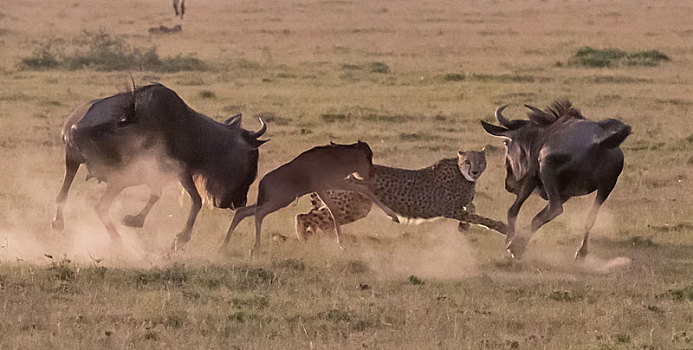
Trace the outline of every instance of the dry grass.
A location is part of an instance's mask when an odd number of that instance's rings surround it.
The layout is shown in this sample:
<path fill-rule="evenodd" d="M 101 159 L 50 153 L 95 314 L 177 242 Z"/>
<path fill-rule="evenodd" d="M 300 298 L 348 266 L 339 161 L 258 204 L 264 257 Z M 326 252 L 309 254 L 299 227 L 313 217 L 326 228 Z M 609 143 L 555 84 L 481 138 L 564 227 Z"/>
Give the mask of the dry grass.
<path fill-rule="evenodd" d="M 693 83 L 693 7 L 686 0 L 640 4 L 628 2 L 408 1 L 222 1 L 190 2 L 181 34 L 149 36 L 147 28 L 173 22 L 169 3 L 127 0 L 116 3 L 101 0 L 88 2 L 25 1 L 0 4 L 0 155 L 4 168 L 0 180 L 0 348 L 327 348 L 688 349 L 693 347 L 693 228 L 693 200 L 690 114 L 693 104 L 688 87 Z M 138 84 L 159 80 L 177 91 L 195 109 L 220 119 L 243 111 L 245 127 L 256 129 L 258 114 L 269 120 L 269 143 L 261 147 L 261 176 L 312 145 L 361 139 L 371 143 L 377 163 L 412 168 L 426 166 L 461 149 L 478 149 L 488 144 L 488 168 L 477 186 L 477 212 L 502 219 L 513 197 L 504 191 L 501 143 L 482 132 L 477 120 L 490 120 L 497 105 L 511 103 L 508 115 L 523 116 L 522 103 L 544 105 L 558 98 L 569 98 L 590 118 L 620 117 L 635 130 L 625 143 L 626 168 L 593 229 L 592 258 L 581 265 L 571 261 L 591 198 L 568 201 L 565 213 L 536 234 L 522 263 L 505 258 L 502 237 L 477 228 L 466 234 L 456 233 L 456 223 L 443 220 L 418 226 L 392 225 L 380 212 L 345 228 L 345 251 L 338 251 L 331 236 L 300 244 L 293 239 L 293 216 L 309 206 L 306 199 L 266 218 L 263 256 L 247 259 L 253 224 L 241 223 L 229 253 L 215 253 L 232 213 L 203 209 L 186 252 L 172 254 L 167 248 L 186 217 L 188 199 L 179 207 L 177 187 L 169 187 L 141 230 L 123 228 L 124 246 L 112 247 L 92 208 L 104 186 L 84 181 L 80 171 L 66 208 L 66 232 L 57 234 L 48 229 L 63 172 L 61 143 L 58 134 L 64 118 L 75 105 L 126 89 L 128 72 L 103 72 L 90 69 L 23 71 L 19 63 L 49 37 L 68 41 L 86 31 L 94 33 L 101 29 L 135 47 L 155 47 L 160 57 L 196 57 L 215 69 L 172 73 L 144 71 L 131 73 Z M 672 59 L 654 67 L 619 65 L 606 69 L 564 65 L 579 48 L 587 47 L 635 52 L 659 51 Z M 112 214 L 115 219 L 138 210 L 147 196 L 138 188 L 125 192 Z M 533 197 L 521 214 L 523 224 L 542 207 L 542 202 Z M 275 233 L 292 239 L 268 242 Z"/>

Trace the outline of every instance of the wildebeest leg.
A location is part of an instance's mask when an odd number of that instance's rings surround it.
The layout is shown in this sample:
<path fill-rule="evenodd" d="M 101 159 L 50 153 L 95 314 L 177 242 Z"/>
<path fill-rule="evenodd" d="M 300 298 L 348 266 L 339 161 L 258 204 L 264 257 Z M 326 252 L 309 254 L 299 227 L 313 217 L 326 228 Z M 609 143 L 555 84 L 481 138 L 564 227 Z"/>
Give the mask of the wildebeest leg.
<path fill-rule="evenodd" d="M 254 247 L 251 251 L 251 255 L 253 255 L 259 251 L 261 239 L 261 230 L 262 222 L 265 216 L 287 206 L 293 202 L 297 198 L 272 198 L 271 200 L 261 205 L 255 206 L 255 218 L 256 230 Z"/>
<path fill-rule="evenodd" d="M 470 226 L 471 225 L 467 222 L 460 221 L 458 225 L 458 229 L 460 232 L 464 232 L 469 230 Z M 469 203 L 466 207 L 467 212 L 474 214 L 475 212 L 475 207 L 473 203 Z"/>
<path fill-rule="evenodd" d="M 157 186 L 153 187 L 150 186 L 150 196 L 148 201 L 144 208 L 136 215 L 127 215 L 123 218 L 122 222 L 125 226 L 142 228 L 144 224 L 145 219 L 148 214 L 156 202 L 160 199 L 162 191 L 161 186 Z"/>
<path fill-rule="evenodd" d="M 68 192 L 71 185 L 80 165 L 80 162 L 72 161 L 66 157 L 66 169 L 63 183 L 60 191 L 56 199 L 57 208 L 56 210 L 56 214 L 51 224 L 52 228 L 56 230 L 63 230 L 64 226 L 63 215 L 63 209 L 65 201 L 66 201 Z"/>
<path fill-rule="evenodd" d="M 202 200 L 195 186 L 192 176 L 188 173 L 181 175 L 180 182 L 181 184 L 191 197 L 192 203 L 190 212 L 184 230 L 177 235 L 173 245 L 173 250 L 177 250 L 186 244 L 191 238 L 192 228 L 195 222 L 197 214 L 198 214 L 202 206 Z"/>
<path fill-rule="evenodd" d="M 340 239 L 341 235 L 340 222 L 339 224 L 334 216 L 332 208 L 338 208 L 337 204 L 328 196 L 326 192 L 322 191 L 323 192 L 317 192 L 319 196 L 322 200 L 326 207 L 329 213 L 333 223 L 336 236 L 337 245 L 338 245 L 340 249 L 344 249 L 341 245 L 341 241 Z"/>
<path fill-rule="evenodd" d="M 175 13 L 175 16 L 178 16 L 179 15 L 178 6 L 178 0 L 173 0 L 173 5 Z"/>
<path fill-rule="evenodd" d="M 552 163 L 549 167 L 542 163 L 540 173 L 541 180 L 547 195 L 548 203 L 532 220 L 529 234 L 525 237 L 518 236 L 511 239 L 506 248 L 511 256 L 519 258 L 524 252 L 527 243 L 534 233 L 545 224 L 552 220 L 563 212 L 563 202 L 566 200 L 562 200 L 558 188 L 557 180 Z"/>
<path fill-rule="evenodd" d="M 576 260 L 584 258 L 587 254 L 588 250 L 588 241 L 589 233 L 595 222 L 599 210 L 601 206 L 613 189 L 615 185 L 615 180 L 614 182 L 602 188 L 599 188 L 592 206 L 588 214 L 585 224 L 585 230 L 583 240 L 581 246 L 577 251 L 575 255 Z"/>
<path fill-rule="evenodd" d="M 519 211 L 521 207 L 536 187 L 536 184 L 534 180 L 530 178 L 526 178 L 523 182 L 518 193 L 516 195 L 516 199 L 508 210 L 507 216 L 507 220 L 508 230 L 506 240 L 507 245 L 515 234 L 516 222 Z"/>
<path fill-rule="evenodd" d="M 110 218 L 110 209 L 113 201 L 116 197 L 125 187 L 116 182 L 109 182 L 105 191 L 95 208 L 98 216 L 104 225 L 112 240 L 119 240 L 120 236 Z"/>
<path fill-rule="evenodd" d="M 255 213 L 256 206 L 251 206 L 243 207 L 236 209 L 233 217 L 232 222 L 228 230 L 222 245 L 221 248 L 222 249 L 227 245 L 235 229 L 240 222 L 246 217 L 254 215 Z"/>

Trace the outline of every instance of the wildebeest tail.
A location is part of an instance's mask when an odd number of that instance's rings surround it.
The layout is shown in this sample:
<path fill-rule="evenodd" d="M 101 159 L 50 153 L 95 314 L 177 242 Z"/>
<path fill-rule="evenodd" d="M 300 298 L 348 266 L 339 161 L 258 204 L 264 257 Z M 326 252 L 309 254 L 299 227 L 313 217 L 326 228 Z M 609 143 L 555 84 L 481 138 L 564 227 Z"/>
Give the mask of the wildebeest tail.
<path fill-rule="evenodd" d="M 620 128 L 614 130 L 607 134 L 598 141 L 599 145 L 606 148 L 615 148 L 619 146 L 626 138 L 631 132 L 631 127 L 627 125 L 622 124 Z"/>

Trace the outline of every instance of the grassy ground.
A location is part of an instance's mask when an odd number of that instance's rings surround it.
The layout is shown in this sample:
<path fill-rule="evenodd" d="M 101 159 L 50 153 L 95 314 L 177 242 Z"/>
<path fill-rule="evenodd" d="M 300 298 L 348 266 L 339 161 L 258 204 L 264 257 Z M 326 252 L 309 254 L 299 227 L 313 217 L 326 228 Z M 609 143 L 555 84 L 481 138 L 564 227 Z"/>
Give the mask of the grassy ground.
<path fill-rule="evenodd" d="M 88 2 L 26 1 L 0 4 L 0 157 L 3 167 L 0 182 L 0 348 L 350 348 L 693 349 L 693 131 L 690 120 L 693 79 L 693 8 L 688 1 L 635 2 L 399 1 L 210 1 L 189 3 L 182 34 L 148 35 L 148 27 L 174 24 L 169 2 L 99 1 Z M 248 259 L 253 224 L 242 222 L 227 253 L 216 252 L 232 213 L 203 208 L 186 252 L 171 253 L 167 248 L 184 223 L 190 201 L 170 185 L 141 230 L 119 227 L 125 239 L 121 246 L 111 245 L 92 208 L 105 187 L 78 175 L 66 209 L 66 232 L 56 233 L 48 228 L 64 169 L 59 131 L 65 116 L 79 103 L 125 90 L 130 72 L 139 85 L 158 80 L 177 91 L 192 107 L 219 120 L 243 111 L 245 128 L 257 129 L 257 116 L 268 118 L 270 142 L 261 147 L 260 176 L 313 145 L 362 139 L 372 145 L 375 163 L 410 168 L 427 166 L 462 149 L 487 148 L 489 166 L 477 186 L 477 212 L 501 219 L 514 198 L 503 190 L 504 169 L 501 143 L 482 132 L 478 119 L 492 120 L 494 109 L 509 103 L 508 116 L 523 117 L 522 103 L 543 106 L 558 98 L 569 98 L 590 118 L 618 117 L 633 126 L 634 133 L 623 143 L 627 163 L 617 186 L 601 212 L 592 237 L 592 257 L 580 265 L 571 261 L 592 196 L 568 201 L 565 213 L 536 234 L 522 263 L 505 257 L 502 237 L 478 228 L 458 234 L 455 223 L 445 220 L 413 226 L 391 224 L 377 209 L 367 219 L 345 227 L 345 251 L 338 251 L 331 236 L 301 244 L 293 240 L 293 217 L 309 207 L 305 198 L 266 219 L 262 256 Z M 87 68 L 30 69 L 20 63 L 50 40 L 67 56 L 88 48 L 74 39 L 85 38 L 85 33 L 105 32 L 129 48 L 154 49 L 159 59 L 142 71 L 135 67 L 111 71 L 90 60 Z M 135 211 L 146 201 L 146 193 L 137 187 L 124 193 L 112 213 L 114 219 Z M 520 215 L 523 226 L 544 203 L 532 197 Z M 188 72 L 179 58 L 195 58 L 204 64 Z M 653 49 L 669 58 L 650 65 Z M 103 58 L 97 49 L 87 57 Z M 586 59 L 577 52 L 600 55 Z M 615 52 L 620 61 L 606 61 Z"/>

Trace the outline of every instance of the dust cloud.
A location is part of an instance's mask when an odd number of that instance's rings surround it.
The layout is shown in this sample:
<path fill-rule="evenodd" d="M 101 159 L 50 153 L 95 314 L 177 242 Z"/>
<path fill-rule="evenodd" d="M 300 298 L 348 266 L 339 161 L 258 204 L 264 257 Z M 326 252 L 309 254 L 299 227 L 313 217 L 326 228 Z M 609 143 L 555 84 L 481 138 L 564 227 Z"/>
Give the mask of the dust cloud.
<path fill-rule="evenodd" d="M 414 239 L 404 239 L 395 241 L 384 249 L 367 246 L 362 247 L 362 259 L 366 260 L 379 278 L 386 279 L 396 279 L 413 275 L 423 278 L 447 280 L 473 276 L 478 273 L 477 261 L 472 252 L 464 233 L 458 232 L 456 222 L 447 221 L 431 226 L 431 231 L 418 234 Z"/>
<path fill-rule="evenodd" d="M 82 165 L 71 187 L 64 209 L 65 230 L 61 231 L 51 230 L 50 223 L 56 208 L 54 201 L 63 178 L 45 179 L 33 177 L 22 169 L 16 181 L 17 204 L 7 215 L 8 221 L 0 230 L 0 262 L 42 264 L 68 259 L 79 264 L 115 267 L 144 268 L 171 264 L 184 253 L 173 253 L 170 248 L 175 234 L 155 235 L 147 233 L 146 222 L 144 230 L 127 227 L 120 224 L 123 214 L 136 214 L 148 201 L 149 189 L 145 186 L 138 186 L 126 189 L 114 201 L 109 215 L 121 236 L 120 240 L 111 240 L 103 224 L 98 218 L 94 207 L 106 186 L 92 179 L 85 182 L 86 167 Z M 130 166 L 120 171 L 117 175 L 147 182 L 173 185 L 175 170 L 178 165 L 175 161 L 162 157 L 160 149 L 145 153 L 132 161 Z M 157 227 L 157 231 L 177 232 L 181 230 L 181 220 L 163 220 L 165 227 Z M 154 206 L 167 206 L 160 201 Z M 154 219 L 151 212 L 146 221 Z"/>

